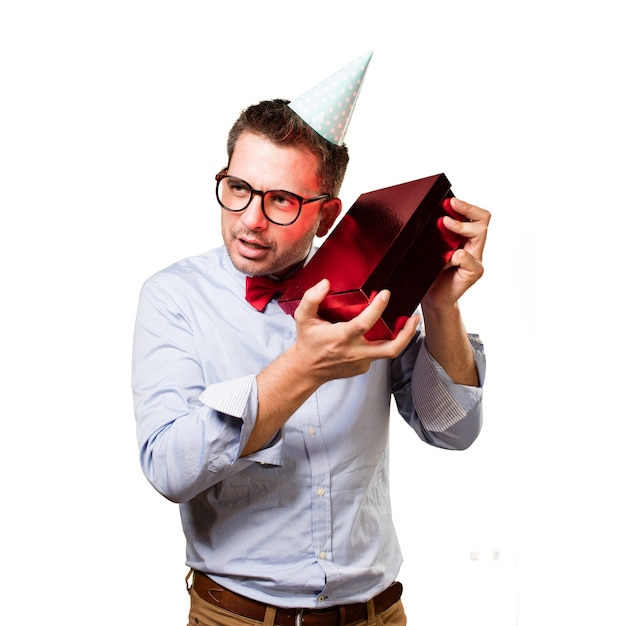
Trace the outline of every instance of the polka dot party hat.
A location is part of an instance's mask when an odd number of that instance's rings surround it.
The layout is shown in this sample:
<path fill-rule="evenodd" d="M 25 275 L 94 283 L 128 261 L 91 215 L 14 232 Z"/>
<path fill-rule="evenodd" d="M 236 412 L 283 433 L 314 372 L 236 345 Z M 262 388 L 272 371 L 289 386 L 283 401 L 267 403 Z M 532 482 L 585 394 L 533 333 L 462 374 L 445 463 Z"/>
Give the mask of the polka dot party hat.
<path fill-rule="evenodd" d="M 373 51 L 369 51 L 300 97 L 290 103 L 289 107 L 317 132 L 327 140 L 339 146 L 343 145 L 345 136 L 362 84 Z"/>

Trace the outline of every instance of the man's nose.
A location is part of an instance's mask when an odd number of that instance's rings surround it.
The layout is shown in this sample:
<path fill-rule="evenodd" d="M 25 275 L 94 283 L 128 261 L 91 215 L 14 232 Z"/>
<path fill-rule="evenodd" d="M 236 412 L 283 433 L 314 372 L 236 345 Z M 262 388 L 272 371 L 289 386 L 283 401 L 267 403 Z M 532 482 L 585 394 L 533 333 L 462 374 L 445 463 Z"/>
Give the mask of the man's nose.
<path fill-rule="evenodd" d="M 259 230 L 264 229 L 268 226 L 268 221 L 263 212 L 262 207 L 262 198 L 261 194 L 254 194 L 250 203 L 243 212 L 240 219 L 249 230 Z"/>

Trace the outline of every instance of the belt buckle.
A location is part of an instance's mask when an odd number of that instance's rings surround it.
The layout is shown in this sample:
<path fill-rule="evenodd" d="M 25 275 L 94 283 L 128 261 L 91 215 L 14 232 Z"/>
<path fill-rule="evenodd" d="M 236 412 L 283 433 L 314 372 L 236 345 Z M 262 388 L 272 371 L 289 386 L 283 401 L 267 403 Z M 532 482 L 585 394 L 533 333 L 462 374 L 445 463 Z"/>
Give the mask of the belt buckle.
<path fill-rule="evenodd" d="M 296 610 L 295 617 L 295 626 L 303 626 L 303 617 L 304 609 L 301 608 Z"/>

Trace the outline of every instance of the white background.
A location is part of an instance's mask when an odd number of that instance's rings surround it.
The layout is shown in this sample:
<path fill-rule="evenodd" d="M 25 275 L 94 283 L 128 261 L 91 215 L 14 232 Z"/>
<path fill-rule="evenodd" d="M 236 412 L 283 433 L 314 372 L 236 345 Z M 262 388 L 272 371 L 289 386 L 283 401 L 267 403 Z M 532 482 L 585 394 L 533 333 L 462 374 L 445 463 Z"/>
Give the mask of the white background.
<path fill-rule="evenodd" d="M 480 332 L 489 352 L 483 435 L 467 453 L 442 452 L 424 445 L 394 416 L 392 460 L 394 509 L 406 559 L 401 573 L 410 625 L 625 624 L 624 589 L 624 409 L 617 396 L 624 378 L 621 303 L 624 214 L 624 40 L 618 2 L 443 0 L 425 3 L 320 0 L 314 3 L 181 1 L 35 2 L 17 1 L 0 4 L 0 128 L 2 429 L 0 463 L 3 508 L 0 553 L 2 580 L 1 623 L 58 621 L 67 624 L 185 624 L 184 549 L 176 506 L 157 495 L 140 473 L 130 390 L 130 353 L 136 301 L 142 280 L 162 267 L 221 242 L 212 176 L 225 164 L 225 137 L 241 108 L 265 98 L 295 98 L 371 48 L 374 54 L 347 138 L 352 158 L 342 196 L 348 208 L 361 192 L 441 172 L 452 181 L 454 193 L 493 212 L 483 280 L 468 293 L 463 304 L 468 329 Z"/>

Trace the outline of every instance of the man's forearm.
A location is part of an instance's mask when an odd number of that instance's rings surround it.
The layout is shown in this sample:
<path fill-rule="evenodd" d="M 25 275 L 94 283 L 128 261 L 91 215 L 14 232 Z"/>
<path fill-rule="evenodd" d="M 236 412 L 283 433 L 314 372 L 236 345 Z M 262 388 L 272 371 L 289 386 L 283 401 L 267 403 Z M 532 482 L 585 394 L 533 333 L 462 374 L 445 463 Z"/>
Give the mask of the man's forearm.
<path fill-rule="evenodd" d="M 257 375 L 258 403 L 258 411 L 255 426 L 242 452 L 242 456 L 253 453 L 265 446 L 276 434 L 285 423 L 320 385 L 305 373 L 300 370 L 292 350 L 289 350 Z"/>
<path fill-rule="evenodd" d="M 441 366 L 455 383 L 464 385 L 475 386 L 479 384 L 472 347 L 466 332 L 458 305 L 441 310 L 423 308 L 425 331 L 425 339 L 428 350 L 433 357 Z"/>

